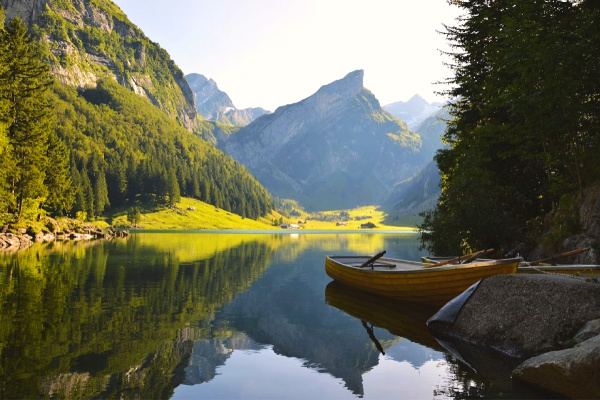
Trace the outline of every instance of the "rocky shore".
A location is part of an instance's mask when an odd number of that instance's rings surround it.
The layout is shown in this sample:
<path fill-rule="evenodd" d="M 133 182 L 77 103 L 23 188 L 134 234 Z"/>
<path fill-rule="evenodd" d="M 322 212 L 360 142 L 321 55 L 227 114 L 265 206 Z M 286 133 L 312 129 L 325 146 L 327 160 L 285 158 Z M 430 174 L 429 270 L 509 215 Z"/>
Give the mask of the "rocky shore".
<path fill-rule="evenodd" d="M 555 274 L 549 275 L 517 274 L 495 276 L 484 279 L 471 292 L 466 292 L 449 303 L 428 321 L 428 326 L 434 335 L 442 340 L 450 351 L 469 365 L 477 365 L 479 370 L 491 367 L 485 365 L 486 353 L 493 359 L 495 354 L 506 362 L 494 362 L 493 369 L 502 364 L 510 366 L 508 370 L 513 384 L 524 383 L 572 398 L 600 398 L 600 283 Z"/>
<path fill-rule="evenodd" d="M 2 227 L 0 231 L 0 251 L 7 252 L 18 251 L 28 248 L 37 242 L 48 242 L 56 240 L 88 240 L 111 239 L 118 237 L 125 237 L 129 236 L 129 232 L 125 230 L 118 230 L 112 227 L 104 230 L 97 226 L 70 219 L 57 220 L 50 218 L 46 218 L 45 229 L 37 232 L 31 228 L 21 228 L 12 230 L 7 226 Z"/>

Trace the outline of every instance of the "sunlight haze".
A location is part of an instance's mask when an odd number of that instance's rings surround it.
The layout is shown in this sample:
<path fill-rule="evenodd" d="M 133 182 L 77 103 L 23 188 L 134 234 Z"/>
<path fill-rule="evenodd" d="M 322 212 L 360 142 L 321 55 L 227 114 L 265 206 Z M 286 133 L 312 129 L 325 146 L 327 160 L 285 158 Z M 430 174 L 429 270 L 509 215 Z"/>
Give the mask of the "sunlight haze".
<path fill-rule="evenodd" d="M 199 73 L 216 81 L 220 89 L 227 93 L 237 108 L 260 107 L 273 111 L 279 106 L 300 101 L 316 92 L 321 86 L 343 77 L 355 69 L 365 70 L 364 85 L 373 92 L 382 105 L 407 100 L 417 93 L 430 102 L 443 100 L 433 92 L 443 88 L 433 82 L 444 80 L 452 76 L 439 50 L 448 50 L 444 35 L 438 32 L 443 30 L 443 23 L 453 24 L 459 11 L 442 0 L 409 1 L 373 0 L 329 0 L 285 1 L 266 0 L 236 1 L 178 0 L 171 2 L 152 0 L 116 0 L 115 2 L 148 37 L 166 50 L 185 74 Z"/>

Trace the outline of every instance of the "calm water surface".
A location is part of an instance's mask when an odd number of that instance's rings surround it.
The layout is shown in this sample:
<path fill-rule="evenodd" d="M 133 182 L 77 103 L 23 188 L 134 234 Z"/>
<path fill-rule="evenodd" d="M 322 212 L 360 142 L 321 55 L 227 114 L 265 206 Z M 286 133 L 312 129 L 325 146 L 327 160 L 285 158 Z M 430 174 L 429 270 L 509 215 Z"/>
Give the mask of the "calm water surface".
<path fill-rule="evenodd" d="M 98 398 L 223 399 L 357 399 L 425 399 L 501 397 L 540 397 L 544 395 L 514 387 L 500 361 L 477 364 L 488 355 L 474 357 L 475 364 L 459 361 L 429 334 L 424 323 L 437 309 L 401 303 L 353 291 L 333 283 L 323 270 L 325 254 L 372 254 L 387 249 L 387 257 L 419 259 L 417 236 L 410 234 L 251 234 L 229 233 L 136 233 L 127 240 L 39 245 L 18 254 L 0 255 L 0 398 Z"/>

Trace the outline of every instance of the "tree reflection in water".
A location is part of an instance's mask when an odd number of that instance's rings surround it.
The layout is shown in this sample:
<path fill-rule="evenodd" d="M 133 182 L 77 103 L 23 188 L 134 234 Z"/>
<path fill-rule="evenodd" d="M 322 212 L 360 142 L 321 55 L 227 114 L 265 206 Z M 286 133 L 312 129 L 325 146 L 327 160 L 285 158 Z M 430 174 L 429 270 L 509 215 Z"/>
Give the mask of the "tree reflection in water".
<path fill-rule="evenodd" d="M 277 234 L 149 233 L 137 234 L 126 240 L 37 245 L 22 253 L 0 256 L 0 398 L 88 397 L 176 397 L 183 389 L 210 388 L 220 379 L 234 385 L 243 378 L 229 364 L 244 365 L 262 360 L 270 365 L 256 365 L 256 372 L 271 371 L 258 386 L 264 396 L 278 384 L 274 376 L 308 395 L 328 385 L 337 397 L 368 397 L 384 393 L 410 396 L 463 398 L 496 395 L 492 379 L 473 372 L 445 351 L 426 329 L 424 323 L 434 311 L 357 293 L 331 282 L 324 272 L 325 254 L 373 254 L 385 249 L 391 257 L 413 259 L 419 256 L 416 236 L 393 234 L 302 234 L 294 236 Z M 387 370 L 395 378 L 380 380 Z M 236 388 L 211 393 L 218 397 Z"/>

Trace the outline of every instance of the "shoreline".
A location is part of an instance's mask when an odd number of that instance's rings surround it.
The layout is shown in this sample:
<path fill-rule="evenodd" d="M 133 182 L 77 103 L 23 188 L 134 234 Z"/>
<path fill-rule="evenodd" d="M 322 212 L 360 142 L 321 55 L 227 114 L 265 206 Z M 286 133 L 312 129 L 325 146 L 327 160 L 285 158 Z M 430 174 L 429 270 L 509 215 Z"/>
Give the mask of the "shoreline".
<path fill-rule="evenodd" d="M 0 253 L 9 253 L 29 249 L 34 243 L 46 243 L 56 241 L 71 241 L 94 240 L 110 240 L 114 238 L 123 238 L 129 236 L 129 231 L 125 230 L 117 230 L 111 227 L 105 233 L 100 227 L 89 225 L 84 225 L 73 230 L 58 231 L 53 233 L 49 232 L 39 233 L 33 235 L 22 231 L 18 233 L 8 232 L 4 232 L 0 233 Z"/>
<path fill-rule="evenodd" d="M 285 229 L 261 230 L 239 229 L 163 229 L 130 229 L 129 234 L 142 233 L 216 233 L 239 234 L 335 234 L 339 233 L 344 234 L 380 234 L 417 234 L 420 232 L 416 229 L 413 230 L 403 229 L 394 230 L 390 229 L 383 229 L 379 230 L 375 229 L 350 229 L 346 230 L 338 229 Z"/>
<path fill-rule="evenodd" d="M 115 238 L 125 238 L 138 233 L 173 233 L 228 234 L 274 234 L 279 235 L 320 234 L 390 234 L 413 235 L 419 234 L 417 229 L 401 229 L 395 230 L 385 229 L 312 229 L 308 230 L 302 229 L 284 229 L 262 230 L 236 229 L 198 229 L 194 230 L 186 229 L 140 229 L 120 230 L 110 226 L 105 233 L 99 226 L 85 225 L 73 230 L 61 231 L 52 233 L 48 232 L 32 235 L 22 228 L 20 233 L 6 232 L 0 234 L 0 254 L 16 252 L 28 249 L 35 243 L 47 243 L 57 241 L 111 240 Z"/>

